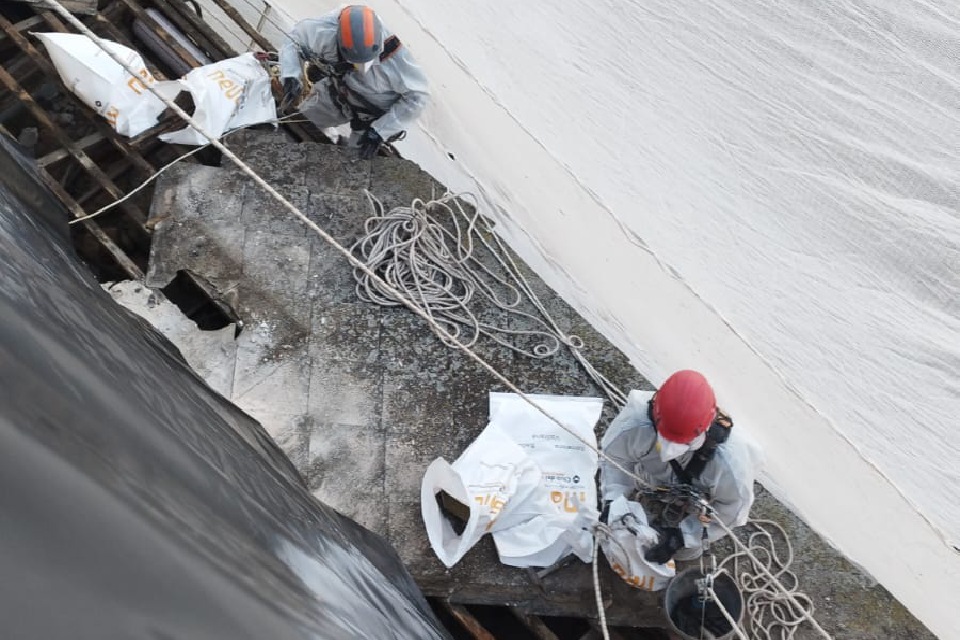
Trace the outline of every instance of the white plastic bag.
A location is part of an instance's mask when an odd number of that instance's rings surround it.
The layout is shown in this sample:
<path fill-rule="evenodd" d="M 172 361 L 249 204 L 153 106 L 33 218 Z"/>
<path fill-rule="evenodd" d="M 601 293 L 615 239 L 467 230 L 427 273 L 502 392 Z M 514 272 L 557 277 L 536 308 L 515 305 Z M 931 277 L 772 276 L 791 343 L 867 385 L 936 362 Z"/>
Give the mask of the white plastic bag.
<path fill-rule="evenodd" d="M 541 471 L 540 484 L 525 503 L 513 506 L 518 510 L 522 509 L 529 514 L 523 523 L 493 534 L 501 562 L 513 566 L 550 566 L 573 551 L 584 562 L 592 560 L 592 537 L 588 527 L 599 518 L 596 506 L 596 476 L 598 461 L 594 429 L 602 411 L 603 399 L 539 394 L 528 394 L 530 399 L 577 434 L 572 435 L 515 393 L 490 393 L 490 419 L 527 453 Z"/>
<path fill-rule="evenodd" d="M 597 468 L 597 454 L 514 394 L 491 394 L 490 422 L 473 444 L 451 465 L 441 458 L 434 461 L 426 471 L 421 488 L 421 509 L 430 542 L 441 561 L 448 567 L 453 566 L 487 532 L 492 533 L 502 563 L 514 566 L 548 566 L 572 552 L 585 561 L 592 560 L 592 539 L 589 527 L 597 520 L 595 475 Z M 595 446 L 594 428 L 602 409 L 601 399 L 538 395 L 531 398 Z M 442 490 L 470 511 L 465 529 L 458 535 L 449 521 L 441 514 L 436 497 Z"/>
<path fill-rule="evenodd" d="M 193 117 L 208 134 L 218 137 L 230 130 L 254 124 L 275 121 L 277 117 L 270 76 L 251 51 L 239 56 L 196 68 L 178 81 L 180 88 L 191 93 L 195 107 Z M 184 129 L 159 136 L 164 142 L 177 144 L 198 145 L 207 144 L 208 140 L 191 126 Z"/>
<path fill-rule="evenodd" d="M 541 474 L 527 454 L 494 424 L 490 424 L 452 465 L 442 458 L 435 459 L 425 472 L 421 487 L 421 510 L 430 543 L 438 557 L 449 569 L 486 533 L 517 524 L 509 516 L 507 507 L 515 500 L 521 504 L 538 485 Z M 441 514 L 436 495 L 442 491 L 469 509 L 469 517 L 463 530 L 458 534 L 449 521 Z"/>
<path fill-rule="evenodd" d="M 85 103 L 106 119 L 118 134 L 129 136 L 135 136 L 155 125 L 166 104 L 146 88 L 152 85 L 169 98 L 175 97 L 180 90 L 176 81 L 158 82 L 147 69 L 140 55 L 135 51 L 117 43 L 104 41 L 106 47 L 139 73 L 133 76 L 90 39 L 84 35 L 61 33 L 31 33 L 42 41 L 64 84 Z"/>
<path fill-rule="evenodd" d="M 655 564 L 644 559 L 644 552 L 658 543 L 658 534 L 648 523 L 647 517 L 641 505 L 622 496 L 610 503 L 606 528 L 597 532 L 601 540 L 601 548 L 611 567 L 624 581 L 635 588 L 647 591 L 657 591 L 665 588 L 675 573 L 675 565 L 673 559 L 664 564 Z"/>

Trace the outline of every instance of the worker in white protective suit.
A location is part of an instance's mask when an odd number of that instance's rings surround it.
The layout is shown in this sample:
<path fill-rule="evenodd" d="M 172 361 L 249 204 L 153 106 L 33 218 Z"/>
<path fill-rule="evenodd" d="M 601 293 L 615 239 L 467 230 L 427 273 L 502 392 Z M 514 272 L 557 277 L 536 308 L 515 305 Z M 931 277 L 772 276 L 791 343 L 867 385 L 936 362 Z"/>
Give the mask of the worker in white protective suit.
<path fill-rule="evenodd" d="M 349 122 L 353 133 L 350 144 L 359 147 L 362 159 L 372 158 L 383 143 L 397 140 L 422 112 L 429 99 L 428 83 L 421 69 L 398 37 L 388 32 L 372 9 L 362 5 L 350 5 L 323 16 L 297 22 L 289 36 L 289 41 L 279 52 L 280 73 L 283 89 L 282 112 L 299 111 L 320 129 L 330 129 Z"/>
<path fill-rule="evenodd" d="M 753 482 L 762 460 L 759 447 L 733 427 L 732 420 L 717 409 L 714 391 L 701 373 L 684 369 L 671 375 L 651 398 L 649 392 L 631 391 L 625 406 L 611 423 L 602 440 L 602 450 L 610 459 L 642 479 L 641 483 L 601 458 L 601 490 L 604 506 L 621 495 L 641 503 L 659 537 L 658 543 L 645 551 L 644 558 L 650 562 L 661 564 L 671 560 L 693 560 L 702 554 L 704 527 L 711 543 L 726 533 L 699 505 L 702 499 L 708 503 L 714 516 L 730 529 L 746 523 L 754 498 Z"/>

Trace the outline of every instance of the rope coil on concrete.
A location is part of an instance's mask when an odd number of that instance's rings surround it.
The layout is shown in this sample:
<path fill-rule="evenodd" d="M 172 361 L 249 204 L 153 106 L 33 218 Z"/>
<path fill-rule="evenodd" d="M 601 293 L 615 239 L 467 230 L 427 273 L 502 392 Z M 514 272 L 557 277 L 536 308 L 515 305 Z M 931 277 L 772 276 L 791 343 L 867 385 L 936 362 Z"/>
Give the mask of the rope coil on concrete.
<path fill-rule="evenodd" d="M 581 351 L 584 343 L 580 337 L 561 330 L 540 300 L 487 219 L 476 208 L 469 214 L 463 206 L 463 194 L 449 194 L 428 203 L 416 198 L 409 206 L 400 206 L 385 212 L 382 204 L 367 192 L 373 214 L 366 222 L 365 235 L 350 248 L 378 278 L 370 278 L 363 270 L 354 269 L 358 297 L 364 301 L 386 306 L 400 306 L 405 300 L 414 303 L 464 347 L 471 348 L 483 337 L 527 357 L 541 359 L 555 355 L 562 346 L 566 347 L 618 410 L 626 403 L 626 395 L 591 365 Z M 483 311 L 493 307 L 527 328 L 509 329 L 487 321 Z M 521 303 L 527 303 L 537 311 L 537 315 L 521 310 Z M 398 290 L 404 299 L 395 297 Z"/>
<path fill-rule="evenodd" d="M 725 524 L 714 516 L 714 520 L 728 534 L 738 551 L 723 560 L 718 568 L 733 576 L 745 597 L 745 606 L 750 622 L 751 637 L 755 640 L 792 640 L 803 622 L 807 621 L 825 640 L 833 640 L 832 636 L 814 619 L 814 607 L 809 597 L 797 589 L 798 579 L 789 569 L 793 559 L 793 550 L 789 538 L 784 530 L 778 523 L 767 520 L 750 520 L 747 524 L 755 529 L 749 536 L 746 544 Z M 765 527 L 769 526 L 777 530 L 787 547 L 787 556 L 784 560 L 777 554 L 773 536 Z M 787 588 L 780 577 L 787 577 L 794 586 Z M 750 561 L 741 567 L 740 562 L 745 559 Z M 780 635 L 771 635 L 778 631 Z"/>
<path fill-rule="evenodd" d="M 390 285 L 310 219 L 193 118 L 171 100 L 160 94 L 154 86 L 146 86 L 149 90 L 202 135 L 227 158 L 293 215 L 345 257 L 349 263 L 391 294 L 397 300 L 417 315 L 424 319 L 441 340 L 462 351 L 528 404 L 558 426 L 575 437 L 599 456 L 637 482 L 639 486 L 648 486 L 647 482 L 631 470 L 626 469 L 595 446 L 582 438 L 572 429 L 544 409 L 490 364 L 468 347 L 460 343 L 428 314 Z M 81 33 L 88 37 L 108 56 L 134 77 L 138 77 L 138 71 L 105 45 L 103 40 L 55 0 L 43 0 L 43 6 L 51 8 Z M 742 543 L 725 524 L 715 519 L 741 549 L 770 580 L 770 584 L 777 588 L 811 623 L 823 637 L 832 640 L 831 636 L 817 623 L 810 612 L 805 611 L 794 595 L 783 586 L 772 572 L 759 562 L 751 550 Z M 599 580 L 595 580 L 598 598 L 602 616 L 602 600 L 599 596 Z M 595 550 L 599 543 L 595 540 Z"/>
<path fill-rule="evenodd" d="M 786 533 L 778 523 L 767 520 L 750 520 L 744 529 L 750 530 L 744 544 L 737 535 L 731 535 L 739 549 L 721 562 L 718 568 L 732 577 L 736 582 L 744 598 L 744 607 L 750 622 L 751 638 L 757 640 L 792 640 L 806 619 L 816 626 L 813 616 L 815 608 L 809 597 L 798 589 L 798 579 L 790 569 L 794 556 L 792 545 Z M 773 531 L 778 534 L 786 548 L 786 555 L 782 556 L 778 551 Z M 825 637 L 830 637 L 821 629 L 817 629 Z"/>

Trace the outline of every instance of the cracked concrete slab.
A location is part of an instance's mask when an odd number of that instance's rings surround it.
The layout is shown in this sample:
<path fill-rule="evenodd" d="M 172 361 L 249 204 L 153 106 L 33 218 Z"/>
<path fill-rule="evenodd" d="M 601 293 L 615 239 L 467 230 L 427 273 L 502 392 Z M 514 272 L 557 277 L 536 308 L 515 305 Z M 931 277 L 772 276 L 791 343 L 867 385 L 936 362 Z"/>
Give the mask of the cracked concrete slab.
<path fill-rule="evenodd" d="M 312 232 L 300 233 L 288 212 L 272 204 L 238 169 L 197 167 L 169 171 L 159 179 L 151 215 L 157 222 L 147 282 L 162 287 L 182 268 L 234 292 L 231 301 L 245 325 L 237 340 L 233 384 L 218 383 L 224 394 L 261 421 L 299 469 L 318 498 L 390 540 L 426 594 L 468 603 L 512 605 L 542 615 L 595 616 L 591 567 L 577 562 L 537 582 L 525 571 L 500 565 L 488 535 L 452 569 L 445 569 L 430 549 L 420 516 L 419 487 L 423 471 L 436 456 L 454 461 L 486 425 L 487 393 L 506 389 L 488 371 L 461 353 L 443 345 L 415 315 L 405 309 L 373 307 L 357 300 L 350 264 Z M 389 157 L 360 163 L 349 150 L 330 145 L 293 144 L 270 132 L 246 131 L 231 135 L 231 147 L 346 247 L 358 238 L 371 211 L 362 190 L 368 188 L 389 208 L 442 194 L 442 187 L 412 163 Z M 774 516 L 784 523 L 795 545 L 799 582 L 818 607 L 818 619 L 834 636 L 854 639 L 933 637 L 905 609 L 760 488 L 755 514 Z M 540 361 L 519 356 L 501 346 L 481 341 L 476 350 L 527 392 L 601 396 L 595 384 L 567 352 Z M 560 326 L 581 336 L 588 359 L 620 388 L 652 388 L 627 359 L 524 266 L 525 275 Z M 663 626 L 658 595 L 632 590 L 601 561 L 601 579 L 608 620 L 615 625 Z M 598 431 L 613 414 L 608 402 Z M 501 312 L 490 308 L 484 318 L 497 321 Z M 803 628 L 796 639 L 817 637 Z"/>

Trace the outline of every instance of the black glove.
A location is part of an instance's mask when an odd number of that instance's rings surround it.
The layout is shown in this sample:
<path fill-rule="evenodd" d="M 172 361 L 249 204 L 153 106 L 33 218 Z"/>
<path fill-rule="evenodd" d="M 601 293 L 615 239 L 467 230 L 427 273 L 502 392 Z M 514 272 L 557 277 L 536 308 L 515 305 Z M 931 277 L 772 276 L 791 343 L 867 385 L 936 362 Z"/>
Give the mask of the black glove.
<path fill-rule="evenodd" d="M 293 107 L 299 99 L 302 89 L 302 83 L 298 78 L 292 77 L 288 77 L 283 79 L 283 99 L 281 105 L 281 111 L 285 112 Z"/>
<path fill-rule="evenodd" d="M 678 550 L 684 547 L 684 542 L 682 534 L 679 528 L 675 527 L 659 529 L 660 539 L 659 543 L 645 552 L 644 557 L 648 562 L 659 564 L 663 564 L 670 560 Z"/>
<path fill-rule="evenodd" d="M 366 130 L 359 140 L 360 158 L 365 160 L 373 158 L 379 149 L 383 141 L 382 137 L 371 127 Z"/>

